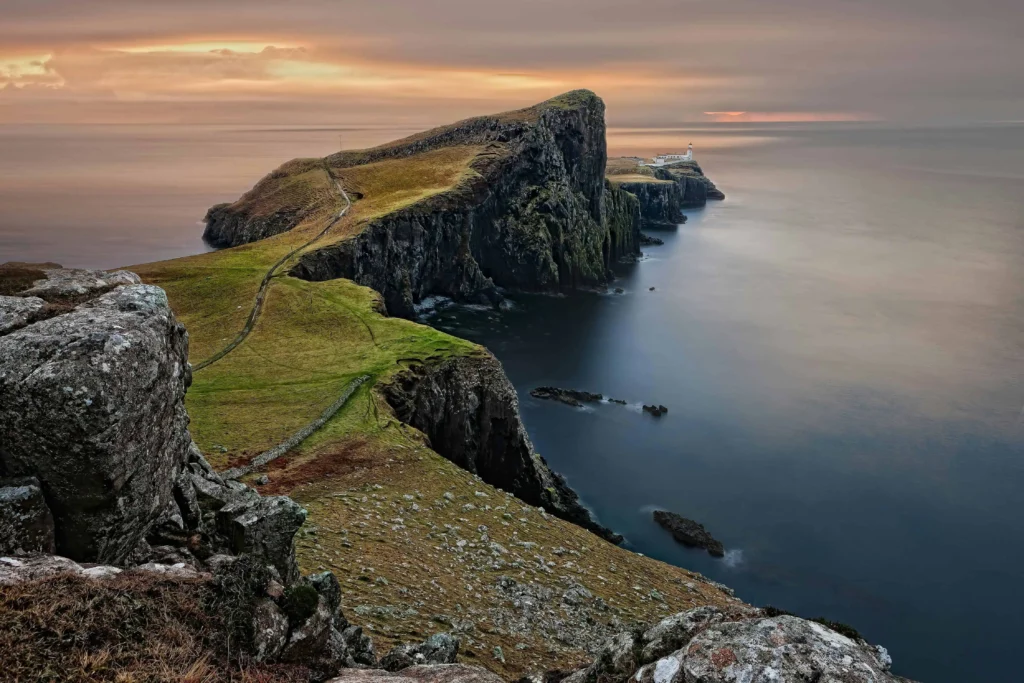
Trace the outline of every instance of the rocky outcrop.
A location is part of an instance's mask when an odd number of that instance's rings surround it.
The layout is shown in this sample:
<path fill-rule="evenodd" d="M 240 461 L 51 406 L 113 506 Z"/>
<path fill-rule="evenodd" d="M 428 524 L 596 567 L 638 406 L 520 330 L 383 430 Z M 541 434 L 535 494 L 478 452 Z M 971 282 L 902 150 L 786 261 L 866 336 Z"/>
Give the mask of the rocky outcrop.
<path fill-rule="evenodd" d="M 620 189 L 633 195 L 638 199 L 641 220 L 644 224 L 655 227 L 666 226 L 676 226 L 685 222 L 686 218 L 682 213 L 685 202 L 685 189 L 677 183 L 672 181 L 651 178 L 647 180 L 615 181 L 615 183 Z"/>
<path fill-rule="evenodd" d="M 460 648 L 460 640 L 446 633 L 440 633 L 432 636 L 422 643 L 415 645 L 407 644 L 397 646 L 387 653 L 380 661 L 381 668 L 393 673 L 417 665 L 454 664 Z"/>
<path fill-rule="evenodd" d="M 0 555 L 26 555 L 40 553 L 51 554 L 55 551 L 54 544 L 54 524 L 52 516 L 43 496 L 39 481 L 32 477 L 0 480 Z"/>
<path fill-rule="evenodd" d="M 808 681 L 831 681 L 847 683 L 897 683 L 904 680 L 890 673 L 891 660 L 884 648 L 849 638 L 820 624 L 791 616 L 764 617 L 756 610 L 727 614 L 710 607 L 703 607 L 669 617 L 650 629 L 620 633 L 602 646 L 591 664 L 565 678 L 564 683 L 624 683 L 628 680 L 643 683 L 800 683 Z"/>
<path fill-rule="evenodd" d="M 707 531 L 703 525 L 674 513 L 660 510 L 654 510 L 653 515 L 654 520 L 661 526 L 672 533 L 674 540 L 688 547 L 694 547 L 706 549 L 711 556 L 720 557 L 724 556 L 724 546 Z"/>
<path fill-rule="evenodd" d="M 502 679 L 493 673 L 483 668 L 461 664 L 444 664 L 442 665 L 425 665 L 409 667 L 394 673 L 383 670 L 370 670 L 348 669 L 332 680 L 328 683 L 502 683 Z"/>
<path fill-rule="evenodd" d="M 554 387 L 537 387 L 529 392 L 532 397 L 544 400 L 549 400 L 561 402 L 574 407 L 582 407 L 584 403 L 602 402 L 604 399 L 603 395 L 584 391 Z"/>
<path fill-rule="evenodd" d="M 135 274 L 52 270 L 25 293 L 68 306 L 63 313 L 0 335 L 0 424 L 4 425 L 4 439 L 0 447 L 0 475 L 37 478 L 54 520 L 57 552 L 76 561 L 123 563 L 170 500 L 172 485 L 185 459 L 190 441 L 183 398 L 191 379 L 187 358 L 187 335 L 172 313 L 165 294 L 160 288 L 139 284 Z"/>
<path fill-rule="evenodd" d="M 542 457 L 536 454 L 520 419 L 517 395 L 497 360 L 489 354 L 482 353 L 471 357 L 455 357 L 441 361 L 415 365 L 399 375 L 382 392 L 401 421 L 422 431 L 428 438 L 433 449 L 462 468 L 479 475 L 483 481 L 512 494 L 532 505 L 542 507 L 556 516 L 584 527 L 613 542 L 621 542 L 622 538 L 596 523 L 563 478 L 550 470 Z"/>
<path fill-rule="evenodd" d="M 678 163 L 666 167 L 654 169 L 655 178 L 675 182 L 679 188 L 682 195 L 682 208 L 700 207 L 705 205 L 708 200 L 724 200 L 725 196 L 705 174 L 699 164 L 695 161 Z"/>

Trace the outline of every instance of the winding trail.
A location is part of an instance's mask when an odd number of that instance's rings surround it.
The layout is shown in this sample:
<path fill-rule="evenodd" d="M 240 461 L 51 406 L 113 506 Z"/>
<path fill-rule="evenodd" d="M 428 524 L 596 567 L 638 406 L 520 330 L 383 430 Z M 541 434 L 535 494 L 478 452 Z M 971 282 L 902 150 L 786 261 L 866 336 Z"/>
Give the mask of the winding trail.
<path fill-rule="evenodd" d="M 338 179 L 334 177 L 329 168 L 325 165 L 325 171 L 340 195 L 344 199 L 345 205 L 323 230 L 306 242 L 292 250 L 279 259 L 265 274 L 256 295 L 253 307 L 243 328 L 231 342 L 212 356 L 193 367 L 193 373 L 202 370 L 223 358 L 241 344 L 251 332 L 262 311 L 263 306 L 270 283 L 281 267 L 294 255 L 320 239 L 347 214 L 352 205 L 349 197 Z M 236 479 L 276 459 L 298 445 L 329 421 L 341 409 L 360 386 L 371 379 L 371 375 L 363 375 L 349 382 L 339 397 L 318 417 L 304 426 L 283 442 L 258 455 L 246 465 L 230 469 L 220 474 L 224 479 Z"/>
<path fill-rule="evenodd" d="M 311 245 L 322 237 L 339 221 L 346 215 L 352 205 L 350 199 L 338 179 L 333 176 L 325 165 L 325 171 L 346 204 L 322 231 L 306 242 L 286 254 L 271 267 L 264 276 L 257 293 L 253 307 L 242 329 L 234 339 L 226 346 L 192 368 L 193 373 L 200 371 L 223 358 L 241 344 L 251 332 L 262 310 L 265 297 L 272 279 L 276 275 L 279 268 L 295 254 Z"/>

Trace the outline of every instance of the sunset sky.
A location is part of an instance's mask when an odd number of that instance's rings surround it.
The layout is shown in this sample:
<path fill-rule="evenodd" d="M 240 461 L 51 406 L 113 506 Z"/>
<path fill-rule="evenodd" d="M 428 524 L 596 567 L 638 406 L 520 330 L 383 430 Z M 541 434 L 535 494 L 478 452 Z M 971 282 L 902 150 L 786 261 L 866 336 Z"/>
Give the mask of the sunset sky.
<path fill-rule="evenodd" d="M 816 120 L 991 121 L 1024 119 L 1024 1 L 1012 0 L 652 0 L 637 2 L 601 0 L 309 0 L 281 3 L 234 0 L 179 0 L 163 3 L 120 0 L 0 0 L 0 122 L 167 122 L 337 124 L 373 119 L 382 123 L 416 123 L 520 106 L 576 87 L 592 88 L 607 100 L 611 125 L 655 126 L 697 121 L 812 121 Z"/>

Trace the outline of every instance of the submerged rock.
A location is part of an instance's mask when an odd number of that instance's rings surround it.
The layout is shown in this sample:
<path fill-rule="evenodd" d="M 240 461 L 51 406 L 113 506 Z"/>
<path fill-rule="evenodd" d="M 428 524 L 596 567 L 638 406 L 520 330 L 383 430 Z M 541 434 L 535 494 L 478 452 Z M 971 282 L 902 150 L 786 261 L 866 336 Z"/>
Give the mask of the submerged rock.
<path fill-rule="evenodd" d="M 703 525 L 674 513 L 660 510 L 655 510 L 652 517 L 662 527 L 671 532 L 675 540 L 689 547 L 696 547 L 706 549 L 712 556 L 719 557 L 724 556 L 724 548 L 721 542 L 712 537 Z"/>

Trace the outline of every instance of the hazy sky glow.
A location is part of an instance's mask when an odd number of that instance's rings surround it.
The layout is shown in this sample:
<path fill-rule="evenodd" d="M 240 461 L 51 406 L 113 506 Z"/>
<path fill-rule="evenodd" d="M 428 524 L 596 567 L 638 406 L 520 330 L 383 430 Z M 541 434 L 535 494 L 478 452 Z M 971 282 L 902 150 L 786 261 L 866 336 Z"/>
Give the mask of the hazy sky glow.
<path fill-rule="evenodd" d="M 613 125 L 666 125 L 683 121 L 1024 120 L 1024 2 L 1011 0 L 647 0 L 641 4 L 606 0 L 309 0 L 285 3 L 257 3 L 250 0 L 178 0 L 164 3 L 118 0 L 4 0 L 0 28 L 0 121 L 341 123 L 367 120 L 414 123 L 518 106 L 578 87 L 592 88 L 606 99 Z"/>

